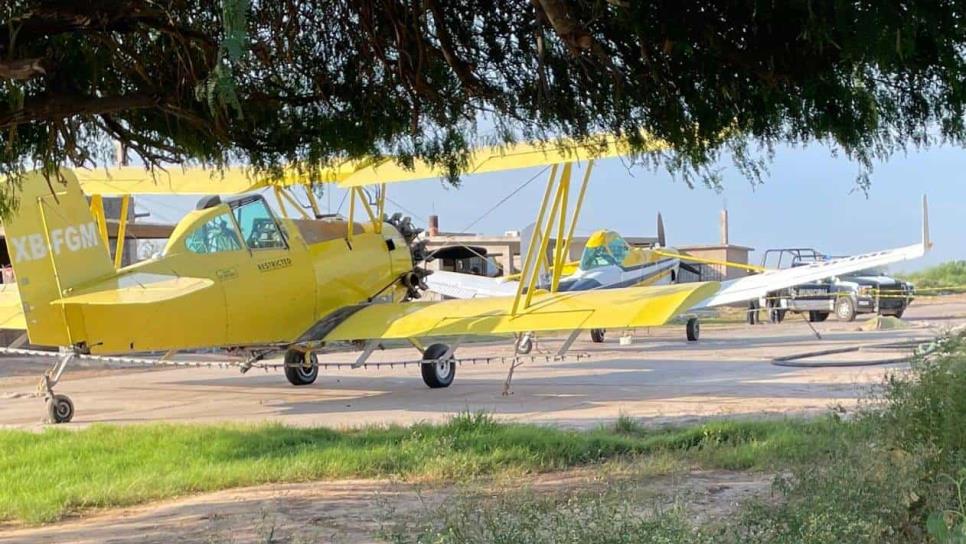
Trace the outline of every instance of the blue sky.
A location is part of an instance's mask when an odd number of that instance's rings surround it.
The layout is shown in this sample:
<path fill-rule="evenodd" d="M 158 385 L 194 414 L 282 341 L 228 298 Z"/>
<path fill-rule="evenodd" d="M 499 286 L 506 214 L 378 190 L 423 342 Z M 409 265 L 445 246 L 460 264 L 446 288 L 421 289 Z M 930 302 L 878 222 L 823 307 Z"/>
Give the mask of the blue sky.
<path fill-rule="evenodd" d="M 663 214 L 670 245 L 717 243 L 719 211 L 726 202 L 729 211 L 731 242 L 762 250 L 770 247 L 810 246 L 835 255 L 852 254 L 916 243 L 919 239 L 921 194 L 929 196 L 931 234 L 936 248 L 922 260 L 893 267 L 900 270 L 911 270 L 953 259 L 966 259 L 966 154 L 962 149 L 944 146 L 897 156 L 876 166 L 868 196 L 853 188 L 858 166 L 843 157 L 835 157 L 827 147 L 814 145 L 803 148 L 778 148 L 764 184 L 754 187 L 729 163 L 723 171 L 724 189 L 720 194 L 702 186 L 691 189 L 662 170 L 629 169 L 619 160 L 600 161 L 595 168 L 577 232 L 587 233 L 599 228 L 613 229 L 627 235 L 653 235 L 657 211 Z M 442 231 L 461 231 L 482 216 L 486 210 L 540 171 L 533 169 L 466 177 L 458 190 L 433 181 L 390 186 L 389 198 L 413 215 L 416 223 L 424 226 L 429 213 L 439 214 Z M 491 234 L 520 229 L 532 221 L 544 187 L 545 173 L 469 230 Z M 195 200 L 142 198 L 140 207 L 152 210 L 154 220 L 175 221 Z M 344 193 L 335 189 L 321 200 L 324 209 L 330 200 L 334 212 Z M 752 263 L 761 258 L 753 253 Z M 391 212 L 397 205 L 388 203 Z"/>

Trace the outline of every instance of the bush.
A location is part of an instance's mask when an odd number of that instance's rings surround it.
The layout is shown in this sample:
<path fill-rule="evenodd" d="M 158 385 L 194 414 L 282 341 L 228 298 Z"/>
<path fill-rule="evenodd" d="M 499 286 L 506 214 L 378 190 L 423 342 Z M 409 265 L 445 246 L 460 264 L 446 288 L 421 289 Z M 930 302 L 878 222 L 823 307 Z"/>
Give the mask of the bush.
<path fill-rule="evenodd" d="M 898 275 L 903 279 L 913 282 L 918 290 L 924 294 L 934 294 L 941 293 L 946 290 L 953 291 L 961 291 L 966 284 L 966 261 L 959 260 L 947 262 L 918 272 Z"/>

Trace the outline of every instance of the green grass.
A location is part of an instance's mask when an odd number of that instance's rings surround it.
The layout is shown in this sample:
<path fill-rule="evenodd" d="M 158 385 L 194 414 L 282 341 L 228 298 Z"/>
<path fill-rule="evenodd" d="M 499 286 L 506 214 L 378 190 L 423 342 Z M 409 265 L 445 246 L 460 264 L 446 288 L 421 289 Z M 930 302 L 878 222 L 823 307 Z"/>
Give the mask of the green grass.
<path fill-rule="evenodd" d="M 958 261 L 950 261 L 918 272 L 897 275 L 901 278 L 914 283 L 918 292 L 925 295 L 936 294 L 942 294 L 948 292 L 966 292 L 966 261 L 960 260 Z"/>
<path fill-rule="evenodd" d="M 200 425 L 93 426 L 80 432 L 51 429 L 39 433 L 11 430 L 0 431 L 0 519 L 35 523 L 46 522 L 89 508 L 129 505 L 186 494 L 271 482 L 287 482 L 320 479 L 393 477 L 411 480 L 455 480 L 469 477 L 551 471 L 627 458 L 665 460 L 671 455 L 676 461 L 709 468 L 750 469 L 782 465 L 822 454 L 843 439 L 841 424 L 833 420 L 725 421 L 678 429 L 647 430 L 624 417 L 618 428 L 574 431 L 528 425 L 498 423 L 484 415 L 462 415 L 443 425 L 418 424 L 411 427 L 375 427 L 352 430 L 309 429 L 280 426 Z"/>
<path fill-rule="evenodd" d="M 822 445 L 812 444 L 801 450 L 794 436 L 800 431 L 771 429 L 766 456 L 773 446 L 793 449 L 778 472 L 771 495 L 745 500 L 736 510 L 697 524 L 686 501 L 669 506 L 646 493 L 636 493 L 633 478 L 577 493 L 542 494 L 525 491 L 460 496 L 420 515 L 398 520 L 384 535 L 395 543 L 469 544 L 493 542 L 531 544 L 658 542 L 669 544 L 699 542 L 730 544 L 923 544 L 966 544 L 966 366 L 966 335 L 935 342 L 931 356 L 916 358 L 910 372 L 893 375 L 873 400 L 847 422 L 826 422 L 830 427 L 815 437 Z M 726 445 L 747 443 L 759 429 L 727 426 L 721 429 L 679 430 L 675 440 L 696 459 L 702 450 L 718 464 L 741 466 L 749 462 L 746 448 L 720 448 Z M 614 427 L 626 436 L 644 432 L 632 420 L 622 417 Z"/>

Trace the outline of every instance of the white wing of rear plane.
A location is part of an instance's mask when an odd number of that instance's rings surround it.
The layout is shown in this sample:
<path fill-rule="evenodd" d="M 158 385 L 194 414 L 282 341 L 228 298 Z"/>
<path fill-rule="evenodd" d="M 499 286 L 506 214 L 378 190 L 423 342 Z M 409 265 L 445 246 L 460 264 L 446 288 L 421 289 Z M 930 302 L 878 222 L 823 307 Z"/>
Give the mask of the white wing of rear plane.
<path fill-rule="evenodd" d="M 922 239 L 920 243 L 899 248 L 815 263 L 809 265 L 780 270 L 774 270 L 755 275 L 722 282 L 717 293 L 692 308 L 696 310 L 751 300 L 765 296 L 770 292 L 866 269 L 922 257 L 932 246 L 929 236 L 927 202 L 923 195 L 922 206 Z"/>
<path fill-rule="evenodd" d="M 465 299 L 507 296 L 514 296 L 519 282 L 513 281 L 506 281 L 501 279 L 462 273 L 443 271 L 435 271 L 424 280 L 431 291 L 449 297 L 457 299 Z"/>

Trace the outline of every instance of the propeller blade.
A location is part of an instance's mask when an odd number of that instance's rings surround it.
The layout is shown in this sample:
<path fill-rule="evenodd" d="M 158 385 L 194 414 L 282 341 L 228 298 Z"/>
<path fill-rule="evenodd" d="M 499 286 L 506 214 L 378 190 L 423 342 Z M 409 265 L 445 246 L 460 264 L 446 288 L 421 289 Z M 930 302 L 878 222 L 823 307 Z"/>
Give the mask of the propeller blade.
<path fill-rule="evenodd" d="M 682 262 L 679 265 L 680 268 L 700 276 L 701 272 L 700 268 L 688 263 Z"/>

